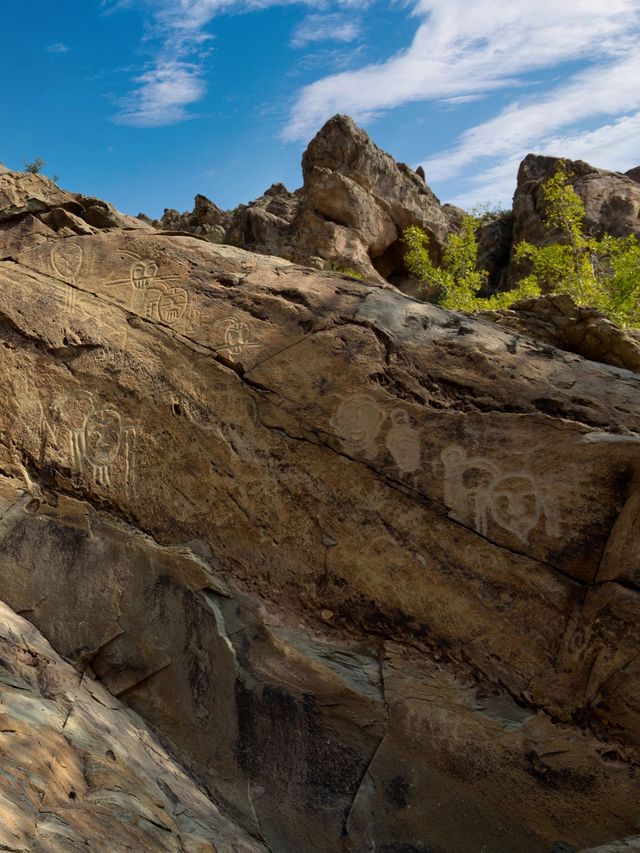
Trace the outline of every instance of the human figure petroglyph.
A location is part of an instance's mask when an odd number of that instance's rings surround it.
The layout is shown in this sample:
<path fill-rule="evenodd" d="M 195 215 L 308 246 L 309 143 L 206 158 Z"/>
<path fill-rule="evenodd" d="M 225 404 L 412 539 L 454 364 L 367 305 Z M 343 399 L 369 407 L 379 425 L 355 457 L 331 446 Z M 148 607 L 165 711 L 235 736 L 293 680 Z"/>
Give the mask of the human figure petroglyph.
<path fill-rule="evenodd" d="M 40 404 L 43 455 L 48 442 L 57 445 L 61 429 L 68 431 L 71 466 L 83 476 L 89 469 L 98 487 L 110 488 L 116 469 L 128 495 L 135 489 L 135 460 L 134 455 L 136 432 L 134 427 L 125 425 L 123 417 L 114 407 L 103 405 L 90 392 L 78 391 L 65 396 L 49 406 L 47 411 Z"/>
<path fill-rule="evenodd" d="M 70 437 L 74 466 L 80 473 L 84 473 L 85 467 L 89 466 L 98 485 L 107 488 L 111 485 L 111 476 L 112 470 L 118 459 L 122 459 L 124 471 L 123 477 L 127 491 L 133 490 L 135 471 L 133 452 L 135 437 L 135 428 L 124 426 L 121 414 L 115 408 L 103 407 L 96 403 L 91 395 L 87 395 L 92 407 L 80 427 L 70 431 Z"/>
<path fill-rule="evenodd" d="M 464 449 L 457 447 L 448 447 L 441 453 L 445 469 L 444 492 L 445 502 L 452 511 L 452 517 L 464 522 L 471 520 L 477 532 L 484 536 L 489 535 L 491 520 L 505 530 L 514 534 L 523 544 L 527 544 L 531 532 L 544 517 L 546 527 L 550 527 L 544 492 L 536 477 L 524 471 L 503 470 L 496 462 L 477 456 L 468 456 Z"/>
<path fill-rule="evenodd" d="M 408 414 L 402 410 L 397 410 L 391 413 L 392 426 L 387 434 L 385 443 L 396 464 L 401 471 L 408 474 L 413 473 L 419 469 L 421 462 L 421 450 L 419 434 L 411 427 Z"/>
<path fill-rule="evenodd" d="M 67 280 L 72 286 L 66 290 L 65 306 L 69 312 L 73 312 L 75 305 L 76 292 L 75 288 L 76 278 L 82 266 L 84 255 L 82 248 L 75 243 L 65 240 L 59 240 L 53 247 L 50 258 L 53 269 L 59 277 Z"/>
<path fill-rule="evenodd" d="M 227 316 L 217 322 L 225 324 L 224 340 L 224 344 L 214 347 L 218 351 L 227 351 L 232 355 L 236 356 L 242 354 L 245 350 L 252 349 L 259 345 L 251 343 L 250 328 L 246 322 L 237 317 L 231 316 Z"/>

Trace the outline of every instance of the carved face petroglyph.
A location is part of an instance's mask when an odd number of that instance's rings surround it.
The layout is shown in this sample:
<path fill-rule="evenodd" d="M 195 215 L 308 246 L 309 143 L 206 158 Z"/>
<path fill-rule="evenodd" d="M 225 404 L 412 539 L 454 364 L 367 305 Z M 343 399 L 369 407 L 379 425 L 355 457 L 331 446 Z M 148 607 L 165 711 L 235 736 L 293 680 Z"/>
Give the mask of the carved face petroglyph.
<path fill-rule="evenodd" d="M 495 520 L 504 528 L 511 531 L 526 544 L 529 534 L 539 521 L 541 513 L 541 502 L 531 478 L 525 475 L 510 475 L 494 480 L 491 489 L 491 512 Z"/>
<path fill-rule="evenodd" d="M 65 240 L 61 240 L 55 244 L 51 254 L 51 263 L 56 273 L 61 277 L 74 282 L 83 262 L 83 249 L 75 243 Z"/>
<path fill-rule="evenodd" d="M 231 318 L 227 325 L 225 333 L 225 342 L 232 353 L 237 354 L 243 351 L 245 347 L 249 344 L 249 339 L 250 332 L 248 324 L 236 318 Z"/>
<path fill-rule="evenodd" d="M 358 395 L 343 401 L 331 421 L 332 425 L 347 451 L 361 454 L 370 459 L 374 458 L 378 452 L 377 437 L 386 417 L 384 410 L 377 402 L 364 395 Z"/>
<path fill-rule="evenodd" d="M 163 293 L 159 298 L 157 307 L 159 319 L 170 325 L 174 324 L 184 316 L 187 310 L 189 302 L 188 292 L 183 288 L 178 287 L 172 287 Z"/>
<path fill-rule="evenodd" d="M 102 409 L 92 413 L 87 419 L 84 428 L 84 445 L 86 458 L 93 466 L 107 466 L 112 464 L 119 453 L 122 435 L 122 420 L 120 415 L 116 410 Z"/>
<path fill-rule="evenodd" d="M 135 289 L 146 289 L 157 274 L 158 270 L 158 265 L 152 261 L 140 261 L 133 264 L 130 271 L 130 279 Z"/>

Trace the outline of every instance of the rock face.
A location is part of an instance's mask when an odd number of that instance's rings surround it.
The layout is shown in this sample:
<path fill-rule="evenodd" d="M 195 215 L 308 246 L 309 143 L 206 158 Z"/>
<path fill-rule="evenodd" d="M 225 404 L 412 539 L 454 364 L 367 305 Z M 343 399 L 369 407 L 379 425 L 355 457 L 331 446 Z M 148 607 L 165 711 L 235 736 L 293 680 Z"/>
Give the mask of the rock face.
<path fill-rule="evenodd" d="M 483 312 L 482 316 L 527 336 L 592 360 L 620 367 L 640 373 L 640 333 L 636 330 L 623 330 L 594 309 L 576 306 L 571 297 L 565 294 L 554 294 L 535 299 L 527 299 L 516 302 L 508 310 Z"/>
<path fill-rule="evenodd" d="M 0 602 L 0 830 L 0 849 L 36 853 L 68 853 L 73 850 L 146 851 L 173 851 L 258 853 L 267 849 L 231 823 L 171 758 L 143 722 L 96 682 L 64 662 L 34 627 Z"/>
<path fill-rule="evenodd" d="M 640 188 L 629 172 L 625 175 L 596 168 L 582 161 L 565 160 L 572 186 L 584 202 L 586 214 L 584 229 L 597 236 L 608 233 L 615 237 L 622 237 L 632 234 L 640 235 Z M 549 233 L 543 219 L 544 203 L 543 185 L 556 171 L 560 162 L 558 158 L 529 154 L 520 165 L 513 203 L 513 220 L 512 245 L 516 246 L 520 241 L 525 240 L 536 245 L 543 245 L 557 240 L 557 235 Z M 506 279 L 510 285 L 519 275 L 519 266 L 511 259 Z"/>
<path fill-rule="evenodd" d="M 36 626 L 67 661 L 141 716 L 230 818 L 273 852 L 538 853 L 593 847 L 635 835 L 640 789 L 639 539 L 640 376 L 535 342 L 483 318 L 468 318 L 415 301 L 395 291 L 188 237 L 126 227 L 70 236 L 39 233 L 49 209 L 34 211 L 30 178 L 12 174 L 13 200 L 0 211 L 6 248 L 0 270 L 0 597 Z"/>
<path fill-rule="evenodd" d="M 263 196 L 247 205 L 241 205 L 225 218 L 220 216 L 218 224 L 226 228 L 224 241 L 260 253 L 279 256 L 319 268 L 349 269 L 375 282 L 406 276 L 403 258 L 405 248 L 401 242 L 402 230 L 409 225 L 420 225 L 429 234 L 435 260 L 439 258 L 446 236 L 457 226 L 461 212 L 450 206 L 442 207 L 421 176 L 377 147 L 348 116 L 336 115 L 326 123 L 309 145 L 302 159 L 303 188 L 290 193 L 283 184 L 274 184 Z M 193 225 L 197 210 L 197 198 L 194 213 L 180 216 L 169 210 L 158 224 L 163 228 L 201 233 Z"/>

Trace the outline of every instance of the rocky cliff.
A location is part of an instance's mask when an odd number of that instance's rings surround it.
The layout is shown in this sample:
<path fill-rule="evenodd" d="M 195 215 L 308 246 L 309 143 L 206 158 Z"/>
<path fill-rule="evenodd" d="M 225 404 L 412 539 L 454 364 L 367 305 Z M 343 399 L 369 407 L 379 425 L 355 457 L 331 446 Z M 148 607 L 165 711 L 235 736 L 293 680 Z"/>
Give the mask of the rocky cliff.
<path fill-rule="evenodd" d="M 404 263 L 403 229 L 416 224 L 428 234 L 434 262 L 438 262 L 448 236 L 458 229 L 463 210 L 440 202 L 425 182 L 424 170 L 414 170 L 382 151 L 348 116 L 336 115 L 321 128 L 302 156 L 303 187 L 291 193 L 283 184 L 275 184 L 258 199 L 226 213 L 202 195 L 196 196 L 194 211 L 181 214 L 169 209 L 154 225 L 157 229 L 198 234 L 217 242 L 226 242 L 256 252 L 283 257 L 318 268 L 350 271 L 373 283 L 390 282 L 411 295 L 418 293 L 419 283 L 411 279 Z M 478 267 L 488 272 L 487 294 L 512 287 L 526 270 L 514 261 L 514 248 L 522 239 L 539 246 L 557 240 L 559 235 L 549 232 L 544 221 L 544 183 L 555 173 L 561 159 L 530 154 L 521 162 L 511 209 L 488 216 L 478 232 Z M 564 160 L 572 185 L 586 206 L 585 229 L 599 237 L 606 232 L 618 237 L 640 233 L 640 166 L 623 174 L 596 168 L 583 161 Z"/>
<path fill-rule="evenodd" d="M 194 212 L 181 214 L 167 209 L 162 219 L 154 223 L 161 230 L 187 230 L 199 234 L 210 234 L 216 239 L 256 252 L 275 255 L 322 269 L 346 269 L 377 283 L 405 278 L 407 274 L 403 259 L 402 231 L 409 225 L 419 225 L 429 234 L 435 261 L 439 259 L 447 235 L 457 227 L 462 212 L 450 205 L 442 205 L 425 182 L 424 175 L 395 160 L 377 146 L 348 116 L 336 115 L 326 123 L 310 143 L 302 158 L 303 186 L 292 193 L 282 184 L 274 184 L 259 199 L 225 214 L 202 196 L 197 197 Z M 213 224 L 225 232 L 214 231 L 202 221 L 205 208 Z M 212 217 L 208 204 L 216 210 Z"/>
<path fill-rule="evenodd" d="M 397 291 L 188 236 L 162 234 L 94 199 L 62 192 L 44 178 L 8 172 L 0 175 L 0 598 L 44 635 L 57 654 L 6 609 L 1 612 L 2 675 L 2 807 L 9 849 L 71 849 L 89 846 L 127 813 L 130 835 L 113 836 L 110 849 L 244 850 L 405 853 L 557 853 L 602 845 L 637 832 L 640 746 L 640 665 L 636 646 L 640 601 L 639 493 L 640 377 L 629 370 L 590 361 L 481 318 L 466 317 L 415 301 Z M 39 732 L 32 753 L 21 748 L 26 732 Z M 141 718 L 163 745 L 149 746 Z"/>

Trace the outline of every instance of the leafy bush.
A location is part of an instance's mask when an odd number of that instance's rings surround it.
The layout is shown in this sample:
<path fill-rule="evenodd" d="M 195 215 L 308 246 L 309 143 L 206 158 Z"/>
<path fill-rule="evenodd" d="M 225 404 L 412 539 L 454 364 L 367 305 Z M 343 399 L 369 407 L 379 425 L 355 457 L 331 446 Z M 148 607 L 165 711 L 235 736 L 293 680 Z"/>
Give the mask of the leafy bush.
<path fill-rule="evenodd" d="M 620 325 L 640 326 L 640 241 L 634 236 L 619 239 L 606 234 L 600 239 L 584 234 L 585 207 L 582 200 L 570 184 L 565 165 L 561 162 L 556 172 L 544 185 L 545 212 L 543 216 L 549 231 L 558 232 L 559 240 L 541 248 L 523 241 L 516 246 L 514 256 L 517 261 L 529 260 L 531 271 L 512 290 L 487 297 L 479 296 L 486 279 L 486 272 L 477 269 L 477 230 L 482 221 L 476 216 L 464 215 L 459 232 L 449 236 L 443 252 L 441 264 L 435 265 L 428 254 L 429 238 L 420 228 L 413 226 L 404 231 L 404 240 L 408 248 L 405 258 L 408 270 L 427 288 L 435 290 L 437 302 L 444 307 L 468 312 L 506 308 L 518 300 L 546 292 L 569 293 L 578 305 L 595 307 Z"/>
<path fill-rule="evenodd" d="M 443 252 L 441 264 L 437 267 L 431 260 L 428 249 L 429 239 L 422 229 L 412 225 L 404 231 L 403 237 L 408 249 L 405 255 L 405 262 L 409 272 L 425 286 L 436 289 L 436 301 L 444 308 L 468 312 L 506 308 L 518 299 L 540 294 L 540 289 L 535 283 L 528 281 L 514 290 L 486 297 L 478 295 L 488 278 L 486 271 L 476 269 L 478 249 L 476 233 L 480 223 L 477 217 L 467 214 L 462 219 L 460 232 L 449 235 Z"/>
<path fill-rule="evenodd" d="M 25 160 L 23 160 L 25 171 L 26 172 L 34 174 L 37 174 L 41 172 L 46 163 L 42 158 L 37 158 L 32 162 L 28 162 Z"/>

